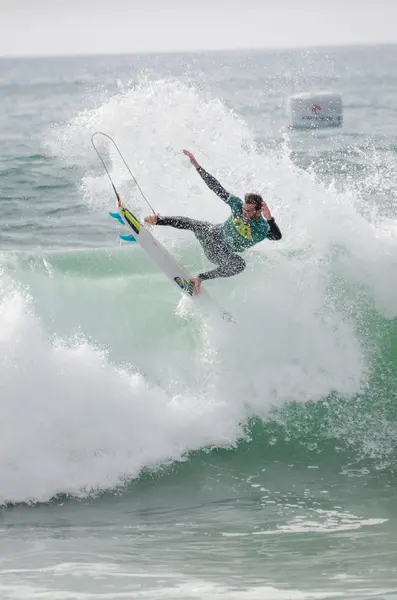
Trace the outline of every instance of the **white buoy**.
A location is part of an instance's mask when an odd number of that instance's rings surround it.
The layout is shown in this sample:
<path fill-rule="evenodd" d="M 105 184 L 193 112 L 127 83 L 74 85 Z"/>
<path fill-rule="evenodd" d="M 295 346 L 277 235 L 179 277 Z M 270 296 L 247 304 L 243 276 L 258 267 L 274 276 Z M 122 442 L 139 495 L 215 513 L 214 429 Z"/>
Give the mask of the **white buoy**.
<path fill-rule="evenodd" d="M 287 104 L 287 111 L 289 119 L 289 125 L 293 128 L 313 128 L 338 127 L 342 125 L 343 119 L 343 106 L 342 97 L 340 93 L 324 91 L 320 92 L 297 94 L 289 97 Z"/>

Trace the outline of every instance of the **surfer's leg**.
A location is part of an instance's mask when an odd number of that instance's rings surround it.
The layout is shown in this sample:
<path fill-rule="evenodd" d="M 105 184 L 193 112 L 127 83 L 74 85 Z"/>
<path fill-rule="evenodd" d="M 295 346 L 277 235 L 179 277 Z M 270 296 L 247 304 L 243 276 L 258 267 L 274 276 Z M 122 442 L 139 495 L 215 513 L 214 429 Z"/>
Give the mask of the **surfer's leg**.
<path fill-rule="evenodd" d="M 233 263 L 235 256 L 239 257 L 232 252 L 230 248 L 226 243 L 223 237 L 220 225 L 212 225 L 210 229 L 208 229 L 202 234 L 198 234 L 197 237 L 203 249 L 205 255 L 209 260 L 215 264 L 220 265 L 231 263 Z"/>
<path fill-rule="evenodd" d="M 195 234 L 199 236 L 207 235 L 211 227 L 210 223 L 193 219 L 186 217 L 176 216 L 174 217 L 158 217 L 157 220 L 156 225 L 164 225 L 173 227 L 179 229 L 192 231 Z"/>
<path fill-rule="evenodd" d="M 200 281 L 217 278 L 222 277 L 229 277 L 237 274 L 243 271 L 246 267 L 246 263 L 243 258 L 236 254 L 230 253 L 227 258 L 227 262 L 222 261 L 222 263 L 215 269 L 208 272 L 203 273 L 199 274 Z"/>
<path fill-rule="evenodd" d="M 200 275 L 199 276 L 201 280 L 212 279 L 220 277 L 229 277 L 237 274 L 243 271 L 246 266 L 245 260 L 231 250 L 225 241 L 219 226 L 213 226 L 210 231 L 210 235 L 199 237 L 203 249 L 206 256 L 210 261 L 219 266 L 215 269 Z"/>
<path fill-rule="evenodd" d="M 186 217 L 157 217 L 156 225 L 167 225 L 179 229 L 189 230 L 193 232 L 199 240 L 202 247 L 207 258 L 212 262 L 219 265 L 216 269 L 199 275 L 201 280 L 218 278 L 219 277 L 229 277 L 237 274 L 243 271 L 246 266 L 246 262 L 238 255 L 232 252 L 222 237 L 220 226 Z"/>

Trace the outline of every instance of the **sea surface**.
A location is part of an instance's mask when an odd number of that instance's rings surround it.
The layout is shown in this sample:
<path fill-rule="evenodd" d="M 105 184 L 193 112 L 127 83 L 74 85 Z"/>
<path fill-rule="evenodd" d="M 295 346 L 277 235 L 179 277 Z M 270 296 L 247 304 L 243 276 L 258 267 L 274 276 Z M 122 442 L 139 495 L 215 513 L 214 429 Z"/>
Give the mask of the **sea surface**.
<path fill-rule="evenodd" d="M 397 46 L 282 51 L 253 51 L 0 60 L 0 599 L 5 600 L 122 600 L 126 599 L 215 600 L 397 599 L 397 589 Z M 204 184 L 181 151 L 185 147 L 236 196 L 251 190 L 262 192 L 284 235 L 280 242 L 265 242 L 245 254 L 248 269 L 234 278 L 205 282 L 206 290 L 236 318 L 234 325 L 202 313 L 181 295 L 136 244 L 121 244 L 122 226 L 107 215 L 116 206 L 112 188 L 90 140 L 96 130 L 113 137 L 148 200 L 161 215 L 185 215 L 221 223 L 229 209 Z M 341 92 L 344 104 L 344 126 L 332 130 L 289 130 L 285 103 L 292 93 L 321 90 Z M 115 149 L 105 138 L 98 145 L 124 202 L 142 218 L 151 212 Z M 194 274 L 210 267 L 191 233 L 165 228 L 152 229 L 160 241 Z"/>

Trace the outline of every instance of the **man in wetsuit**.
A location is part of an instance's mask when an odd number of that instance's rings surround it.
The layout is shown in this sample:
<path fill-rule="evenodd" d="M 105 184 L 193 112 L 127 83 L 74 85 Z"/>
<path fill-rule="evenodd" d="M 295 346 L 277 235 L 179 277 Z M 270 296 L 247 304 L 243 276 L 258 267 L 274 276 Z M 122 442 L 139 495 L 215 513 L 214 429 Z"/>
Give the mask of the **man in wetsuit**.
<path fill-rule="evenodd" d="M 202 246 L 206 257 L 219 267 L 208 272 L 200 274 L 193 278 L 195 285 L 195 292 L 199 294 L 201 281 L 222 277 L 230 277 L 243 271 L 246 266 L 244 259 L 236 253 L 243 251 L 266 239 L 273 240 L 280 240 L 282 236 L 280 230 L 271 214 L 267 205 L 259 194 L 251 193 L 245 194 L 244 201 L 226 191 L 216 179 L 202 168 L 192 154 L 187 150 L 183 150 L 184 154 L 189 157 L 190 161 L 209 188 L 228 204 L 233 214 L 222 224 L 214 224 L 185 217 L 162 217 L 153 215 L 145 218 L 145 222 L 155 225 L 167 225 L 179 229 L 187 229 L 192 231 Z"/>

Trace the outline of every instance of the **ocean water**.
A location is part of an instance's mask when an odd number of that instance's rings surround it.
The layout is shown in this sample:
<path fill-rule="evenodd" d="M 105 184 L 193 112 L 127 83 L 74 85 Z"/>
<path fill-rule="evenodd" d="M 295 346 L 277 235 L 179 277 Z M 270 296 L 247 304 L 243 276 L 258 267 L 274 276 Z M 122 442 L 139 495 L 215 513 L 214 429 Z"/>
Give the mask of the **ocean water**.
<path fill-rule="evenodd" d="M 105 600 L 122 599 L 300 600 L 322 598 L 397 598 L 397 370 L 397 263 L 396 46 L 273 52 L 268 51 L 0 60 L 0 595 L 1 599 Z M 113 193 L 90 141 L 95 130 L 113 136 L 149 200 L 161 214 L 182 214 L 218 222 L 228 216 L 227 207 L 207 189 L 181 152 L 184 147 L 194 152 L 202 165 L 238 196 L 251 188 L 263 193 L 282 231 L 283 239 L 276 243 L 265 242 L 245 255 L 249 267 L 236 278 L 206 282 L 207 290 L 237 318 L 234 326 L 222 324 L 193 310 L 137 246 L 119 244 L 120 227 L 106 213 L 114 207 Z M 286 120 L 285 99 L 294 92 L 326 89 L 342 92 L 345 110 L 343 128 L 318 131 L 289 131 Z M 209 266 L 190 233 L 163 228 L 155 234 L 192 273 Z M 104 144 L 102 149 L 121 196 L 141 217 L 150 212 L 116 153 Z"/>

